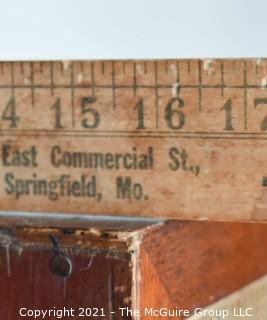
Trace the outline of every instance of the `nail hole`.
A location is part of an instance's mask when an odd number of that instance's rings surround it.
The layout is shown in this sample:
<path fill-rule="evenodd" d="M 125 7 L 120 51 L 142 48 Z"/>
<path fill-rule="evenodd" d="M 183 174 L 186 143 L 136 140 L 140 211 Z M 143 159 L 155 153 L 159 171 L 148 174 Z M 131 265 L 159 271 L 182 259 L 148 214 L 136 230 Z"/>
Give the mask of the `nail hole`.
<path fill-rule="evenodd" d="M 64 278 L 68 277 L 72 272 L 72 264 L 71 260 L 67 257 L 63 255 L 55 255 L 50 261 L 50 269 L 54 275 Z"/>

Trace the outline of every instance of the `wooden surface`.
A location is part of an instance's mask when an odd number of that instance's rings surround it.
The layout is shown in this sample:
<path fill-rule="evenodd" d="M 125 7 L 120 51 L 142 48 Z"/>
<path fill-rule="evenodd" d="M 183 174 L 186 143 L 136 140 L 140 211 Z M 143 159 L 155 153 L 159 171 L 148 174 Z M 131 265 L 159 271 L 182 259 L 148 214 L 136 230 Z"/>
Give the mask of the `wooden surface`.
<path fill-rule="evenodd" d="M 267 257 L 263 249 L 267 239 L 267 226 L 263 224 L 208 222 L 171 221 L 164 225 L 154 226 L 132 234 L 100 231 L 96 230 L 19 228 L 13 229 L 0 229 L 0 316 L 8 320 L 17 320 L 19 308 L 24 307 L 33 309 L 66 308 L 92 307 L 105 308 L 107 315 L 104 319 L 110 320 L 114 319 L 110 311 L 116 311 L 116 319 L 133 319 L 121 313 L 118 308 L 127 307 L 140 310 L 141 316 L 134 319 L 156 319 L 149 316 L 143 317 L 142 313 L 145 308 L 167 308 L 171 310 L 176 307 L 192 312 L 196 308 L 214 309 L 217 305 L 231 308 L 235 305 L 248 307 L 252 304 L 260 310 L 264 303 L 266 282 L 259 279 L 267 274 Z M 67 278 L 58 277 L 51 269 L 51 259 L 60 254 L 71 260 L 72 272 Z M 55 247 L 51 239 L 56 239 L 59 246 Z M 157 319 L 172 319 L 169 317 L 157 317 Z M 248 298 L 251 291 L 254 298 Z M 252 283 L 258 279 L 256 286 Z M 257 293 L 261 298 L 256 299 Z M 176 319 L 186 318 L 181 316 Z"/>
<path fill-rule="evenodd" d="M 131 281 L 132 275 L 125 243 L 124 248 L 110 240 L 108 235 L 104 237 L 95 236 L 86 237 L 86 233 L 76 231 L 72 233 L 66 231 L 64 236 L 61 231 L 31 229 L 27 231 L 23 229 L 11 232 L 13 240 L 0 229 L 0 318 L 8 320 L 31 319 L 31 317 L 19 317 L 20 307 L 29 310 L 60 310 L 73 308 L 75 310 L 71 318 L 66 312 L 62 319 L 79 319 L 82 312 L 81 308 L 104 308 L 105 317 L 98 317 L 107 320 L 113 319 L 112 311 L 116 312 L 116 319 L 122 319 L 121 315 L 117 311 L 119 307 L 131 307 Z M 52 235 L 60 239 L 60 249 L 65 256 L 69 258 L 72 264 L 72 273 L 66 278 L 60 277 L 52 272 L 50 267 L 51 261 L 55 254 L 48 235 Z M 50 317 L 46 315 L 45 319 L 58 319 L 53 313 Z M 124 315 L 123 320 L 131 318 Z M 91 319 L 87 316 L 82 318 Z M 26 310 L 22 309 L 24 315 Z"/>
<path fill-rule="evenodd" d="M 0 210 L 70 213 L 101 215 L 140 216 L 187 219 L 232 220 L 266 220 L 267 196 L 267 150 L 266 146 L 267 112 L 267 61 L 263 59 L 251 60 L 192 60 L 138 61 L 30 62 L 0 63 Z"/>
<path fill-rule="evenodd" d="M 250 284 L 241 289 L 227 297 L 222 299 L 216 303 L 211 305 L 206 308 L 202 310 L 196 310 L 200 314 L 196 314 L 188 319 L 193 320 L 208 320 L 212 319 L 212 314 L 219 314 L 223 312 L 225 316 L 224 318 L 231 320 L 237 319 L 239 314 L 241 318 L 247 319 L 266 320 L 266 311 L 267 306 L 266 302 L 267 298 L 267 277 L 265 276 Z M 246 314 L 253 315 L 248 317 Z"/>
<path fill-rule="evenodd" d="M 160 309 L 160 308 L 188 310 L 192 313 L 195 308 L 202 308 L 207 307 L 239 290 L 267 273 L 267 255 L 263 249 L 267 239 L 267 226 L 263 224 L 257 224 L 210 222 L 171 222 L 166 225 L 158 228 L 154 227 L 145 233 L 140 246 L 140 286 L 139 291 L 140 297 L 137 303 L 142 311 L 148 308 Z M 140 319 L 155 319 L 148 316 Z M 247 300 L 247 308 L 251 301 Z M 166 317 L 159 317 L 159 319 L 166 319 Z M 182 316 L 178 319 L 186 318 Z"/>

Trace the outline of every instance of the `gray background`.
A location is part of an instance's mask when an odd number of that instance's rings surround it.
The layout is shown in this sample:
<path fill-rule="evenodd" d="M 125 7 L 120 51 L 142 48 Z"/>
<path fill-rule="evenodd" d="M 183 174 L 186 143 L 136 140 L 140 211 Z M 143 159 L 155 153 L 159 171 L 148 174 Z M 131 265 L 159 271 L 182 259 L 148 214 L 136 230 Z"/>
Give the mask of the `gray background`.
<path fill-rule="evenodd" d="M 85 59 L 134 58 L 164 58 L 187 57 L 258 57 L 267 56 L 267 1 L 259 0 L 250 1 L 246 0 L 148 0 L 72 0 L 14 0 L 0 1 L 0 60 L 25 59 Z"/>

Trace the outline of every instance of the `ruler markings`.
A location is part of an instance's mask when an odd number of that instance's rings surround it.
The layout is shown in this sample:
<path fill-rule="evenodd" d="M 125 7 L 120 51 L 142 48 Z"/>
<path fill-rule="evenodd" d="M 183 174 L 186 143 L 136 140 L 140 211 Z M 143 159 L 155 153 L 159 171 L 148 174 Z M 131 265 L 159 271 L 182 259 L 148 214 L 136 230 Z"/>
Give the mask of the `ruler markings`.
<path fill-rule="evenodd" d="M 248 132 L 249 131 L 243 132 L 220 132 L 216 131 L 212 132 L 204 131 L 171 131 L 171 134 L 180 135 L 186 134 L 195 135 L 210 135 L 233 136 L 237 135 L 252 136 L 267 136 L 267 132 L 254 132 L 256 131 Z M 76 130 L 66 129 L 63 131 L 59 131 L 55 129 L 1 129 L 1 132 L 28 133 L 26 132 L 44 133 L 49 132 L 57 134 L 58 133 L 63 132 L 72 133 L 76 133 L 85 132 L 84 130 Z M 139 135 L 138 131 L 134 130 L 102 130 L 96 129 L 98 130 L 87 130 L 86 132 L 90 133 L 113 133 L 111 132 L 117 133 L 134 134 Z M 142 131 L 142 134 L 161 134 L 166 135 L 170 134 L 170 131 L 150 130 L 149 130 Z"/>
<path fill-rule="evenodd" d="M 213 60 L 209 66 L 201 60 L 160 61 L 107 61 L 83 62 L 73 62 L 71 68 L 58 62 L 46 62 L 39 68 L 39 62 L 9 63 L 0 64 L 0 98 L 5 103 L 1 115 L 2 181 L 0 193 L 0 209 L 9 211 L 19 207 L 26 211 L 61 211 L 83 213 L 97 214 L 137 216 L 158 216 L 187 219 L 202 218 L 214 220 L 266 220 L 266 197 L 262 184 L 266 185 L 267 169 L 264 160 L 267 156 L 264 146 L 267 142 L 267 131 L 263 125 L 267 112 L 264 106 L 267 100 L 267 90 L 261 82 L 260 75 L 264 76 L 263 64 L 256 65 L 256 60 L 239 60 L 235 63 L 230 60 Z M 32 111 L 31 106 L 31 92 L 33 105 L 41 100 L 42 109 Z M 141 100 L 141 104 L 134 105 L 137 95 Z M 96 163 L 91 168 L 86 159 Z M 116 112 L 107 112 L 116 106 Z M 254 108 L 254 104 L 261 104 L 260 108 Z M 29 78 L 29 64 L 32 72 Z M 168 197 L 168 205 L 163 201 Z"/>
<path fill-rule="evenodd" d="M 180 84 L 179 87 L 189 89 L 221 89 L 223 85 L 219 84 L 215 85 L 204 84 L 200 85 L 196 84 Z M 71 89 L 72 87 L 71 85 L 41 85 L 35 84 L 33 87 L 35 89 Z M 157 86 L 154 85 L 136 84 L 136 88 L 143 89 L 141 88 L 154 89 L 168 89 L 173 88 L 173 85 L 162 85 L 158 84 Z M 32 87 L 31 85 L 21 85 L 17 84 L 11 85 L 13 84 L 1 85 L 0 83 L 0 89 L 11 89 L 12 87 L 15 89 L 31 89 Z M 228 88 L 229 89 L 245 89 L 244 85 L 224 85 L 224 89 Z M 94 87 L 100 89 L 112 89 L 113 85 L 107 85 L 95 84 Z M 261 89 L 263 85 L 251 84 L 247 84 L 246 89 Z M 133 88 L 133 85 L 116 85 L 114 89 L 128 89 Z M 91 84 L 87 85 L 83 84 L 79 85 L 74 84 L 73 86 L 74 89 L 83 88 L 92 88 Z"/>
<path fill-rule="evenodd" d="M 169 66 L 168 65 L 168 60 L 166 60 L 165 63 L 165 73 L 168 74 L 168 73 L 169 69 L 168 71 Z"/>
<path fill-rule="evenodd" d="M 180 82 L 179 84 L 180 80 L 180 66 L 179 61 L 176 61 L 176 80 L 178 85 L 180 86 Z"/>
<path fill-rule="evenodd" d="M 61 75 L 63 78 L 64 74 L 64 67 L 63 62 L 61 63 L 60 64 Z"/>
<path fill-rule="evenodd" d="M 54 95 L 54 64 L 52 60 L 50 63 L 50 85 L 51 95 Z M 42 87 L 41 85 L 40 89 Z M 47 87 L 48 89 L 48 86 Z"/>
<path fill-rule="evenodd" d="M 198 89 L 199 93 L 199 111 L 201 111 L 202 107 L 202 87 L 203 89 L 202 82 L 202 65 L 201 60 L 199 60 L 198 65 L 198 75 L 199 87 L 198 85 L 199 91 Z"/>
<path fill-rule="evenodd" d="M 136 71 L 136 62 L 133 62 L 133 86 L 132 86 L 133 88 L 134 96 L 136 96 L 137 86 Z"/>
<path fill-rule="evenodd" d="M 112 61 L 112 87 L 111 85 L 112 89 L 112 102 L 113 110 L 117 109 L 116 108 L 116 98 L 115 94 L 116 95 L 115 91 L 116 87 L 115 80 L 115 63 L 116 62 Z"/>
<path fill-rule="evenodd" d="M 12 98 L 14 101 L 15 97 L 14 92 L 15 88 L 14 84 L 15 80 L 14 69 L 14 64 L 12 63 L 10 63 L 10 68 L 11 76 L 10 74 L 11 78 L 11 92 Z"/>
<path fill-rule="evenodd" d="M 96 86 L 95 79 L 95 67 L 94 62 L 91 62 L 91 84 L 92 96 L 95 97 L 95 90 Z"/>
<path fill-rule="evenodd" d="M 24 74 L 24 62 L 20 62 L 20 70 L 21 74 Z"/>
<path fill-rule="evenodd" d="M 156 98 L 155 105 L 155 110 L 156 124 L 156 128 L 160 127 L 159 126 L 159 98 L 158 91 L 159 87 L 158 80 L 158 64 L 156 60 L 154 63 L 155 85 L 155 100 Z"/>
<path fill-rule="evenodd" d="M 71 93 L 71 102 L 72 118 L 72 126 L 74 129 L 75 125 L 75 103 L 74 98 L 75 100 L 75 94 L 74 89 L 75 91 L 74 82 L 74 62 L 72 62 L 70 66 L 71 70 L 70 75 Z"/>
<path fill-rule="evenodd" d="M 237 61 L 233 60 L 233 70 L 235 73 L 236 69 L 236 62 Z"/>
<path fill-rule="evenodd" d="M 187 71 L 190 75 L 191 71 L 191 63 L 189 59 L 187 62 Z"/>
<path fill-rule="evenodd" d="M 70 84 L 62 85 L 54 83 L 54 67 L 53 62 L 50 62 L 50 85 L 35 84 L 34 72 L 35 73 L 34 63 L 30 62 L 31 79 L 31 83 L 19 84 L 14 84 L 14 72 L 15 64 L 11 63 L 12 79 L 11 84 L 1 84 L 0 89 L 11 88 L 11 92 L 13 92 L 12 97 L 14 97 L 14 89 L 30 89 L 32 96 L 32 105 L 34 108 L 35 102 L 35 98 L 34 93 L 35 89 L 45 89 L 50 88 L 52 96 L 54 93 L 54 89 L 71 89 L 71 95 L 72 121 L 72 126 L 75 127 L 75 116 L 74 112 L 75 106 L 75 101 L 74 97 L 75 89 L 82 88 L 91 88 L 93 97 L 95 94 L 95 88 L 103 89 L 106 88 L 112 89 L 113 102 L 112 103 L 114 109 L 116 105 L 115 96 L 115 89 L 127 89 L 132 88 L 135 97 L 137 93 L 137 89 L 142 88 L 151 88 L 155 90 L 155 108 L 156 113 L 155 118 L 156 126 L 157 130 L 159 126 L 159 89 L 172 89 L 174 84 L 159 84 L 159 72 L 158 61 L 154 61 L 154 83 L 150 84 L 137 84 L 136 69 L 136 62 L 133 62 L 133 85 L 120 85 L 115 83 L 115 61 L 111 61 L 112 71 L 112 84 L 103 85 L 99 84 L 95 85 L 94 64 L 95 63 L 91 62 L 91 73 L 92 79 L 91 84 L 88 85 L 80 83 L 76 84 L 74 82 L 74 64 L 72 64 L 71 71 L 71 79 Z M 202 108 L 202 90 L 206 88 L 221 89 L 221 94 L 223 97 L 225 88 L 240 89 L 244 89 L 244 130 L 247 130 L 247 126 L 248 116 L 247 112 L 248 104 L 247 89 L 253 89 L 262 88 L 262 84 L 248 84 L 247 79 L 247 61 L 244 62 L 243 78 L 243 83 L 239 85 L 225 84 L 224 73 L 224 65 L 222 61 L 220 61 L 220 84 L 202 84 L 202 64 L 200 59 L 198 62 L 198 84 L 179 84 L 179 89 L 180 90 L 184 88 L 196 88 L 199 92 L 199 99 L 198 103 L 200 112 Z M 180 61 L 176 61 L 176 81 L 179 83 L 180 79 Z M 165 60 L 165 72 L 169 71 L 169 62 Z M 21 72 L 25 72 L 24 67 L 24 63 L 20 63 Z M 123 70 L 125 67 L 125 62 L 120 62 Z M 83 62 L 80 62 L 80 69 L 83 70 Z M 187 67 L 188 67 L 190 61 L 186 61 Z M 105 64 L 102 61 L 102 66 Z M 192 67 L 190 63 L 190 68 Z M 145 61 L 144 68 L 146 63 Z"/>
<path fill-rule="evenodd" d="M 213 131 L 215 132 L 195 131 L 173 131 L 169 132 L 171 131 L 150 130 L 149 130 L 142 131 L 142 134 L 159 134 L 166 135 L 171 134 L 180 135 L 186 134 L 195 135 L 217 135 L 228 136 L 233 135 L 231 136 L 240 135 L 249 136 L 266 135 L 266 139 L 267 137 L 267 133 L 265 132 L 219 132 Z M 55 133 L 59 133 L 59 131 L 55 129 L 1 129 L 1 132 L 28 133 L 26 132 L 44 133 L 48 132 Z M 138 135 L 139 133 L 135 130 L 102 130 L 96 129 L 98 130 L 87 130 L 86 132 L 90 133 L 113 133 L 111 132 L 117 133 L 134 134 Z M 65 129 L 63 132 L 61 129 L 60 133 L 64 132 L 71 133 L 76 133 L 85 132 L 84 130 L 77 130 Z"/>
<path fill-rule="evenodd" d="M 216 140 L 220 139 L 233 140 L 267 140 L 267 137 L 253 137 L 237 136 L 233 137 L 229 136 L 219 136 L 213 135 L 215 136 L 203 135 L 176 135 L 171 133 L 164 135 L 146 135 L 142 133 L 138 134 L 116 134 L 115 135 L 113 131 L 106 134 L 99 134 L 95 133 L 91 134 L 90 133 L 74 134 L 70 134 L 67 132 L 57 132 L 57 137 L 90 137 L 99 138 L 103 137 L 118 138 L 138 138 L 161 139 L 171 139 L 169 138 L 175 139 L 179 138 L 180 139 L 206 139 L 210 140 L 214 139 Z M 0 136 L 26 136 L 24 137 L 32 136 L 37 137 L 42 136 L 46 137 L 54 136 L 55 132 L 47 133 L 47 132 L 40 134 L 40 132 L 36 132 L 22 133 L 24 134 L 13 132 L 9 132 L 1 131 Z"/>
<path fill-rule="evenodd" d="M 147 62 L 145 60 L 144 65 L 144 72 L 146 75 L 148 70 L 147 69 Z"/>
<path fill-rule="evenodd" d="M 84 71 L 84 62 L 82 61 L 80 61 L 80 71 L 83 75 Z"/>
<path fill-rule="evenodd" d="M 225 88 L 224 79 L 224 65 L 222 61 L 220 65 L 221 75 L 221 96 L 224 96 L 224 86 Z"/>
<path fill-rule="evenodd" d="M 105 74 L 105 62 L 102 62 L 101 64 L 101 68 L 102 74 Z"/>
<path fill-rule="evenodd" d="M 255 67 L 255 73 L 258 74 L 258 62 L 256 62 Z"/>
<path fill-rule="evenodd" d="M 31 81 L 30 79 L 31 83 L 31 93 L 32 107 L 34 110 L 35 106 L 35 95 L 34 80 L 34 65 L 32 61 L 30 64 L 30 75 Z"/>
<path fill-rule="evenodd" d="M 244 73 L 243 71 L 244 75 L 244 130 L 247 130 L 247 90 L 248 86 L 247 79 L 247 63 L 245 60 L 244 65 Z"/>
<path fill-rule="evenodd" d="M 42 75 L 43 73 L 43 69 L 44 63 L 42 62 L 40 62 L 40 71 Z"/>

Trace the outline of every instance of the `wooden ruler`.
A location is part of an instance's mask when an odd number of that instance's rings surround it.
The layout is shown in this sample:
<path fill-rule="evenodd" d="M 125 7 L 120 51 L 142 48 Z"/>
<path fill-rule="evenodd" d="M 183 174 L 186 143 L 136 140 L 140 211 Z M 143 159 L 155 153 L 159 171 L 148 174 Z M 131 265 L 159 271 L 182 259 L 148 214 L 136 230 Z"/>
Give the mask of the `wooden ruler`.
<path fill-rule="evenodd" d="M 138 216 L 191 219 L 242 220 L 267 220 L 267 61 L 263 59 L 253 60 L 195 60 L 137 61 L 9 62 L 0 63 L 0 117 L 1 135 L 0 210 L 47 212 L 57 212 L 102 215 Z"/>

